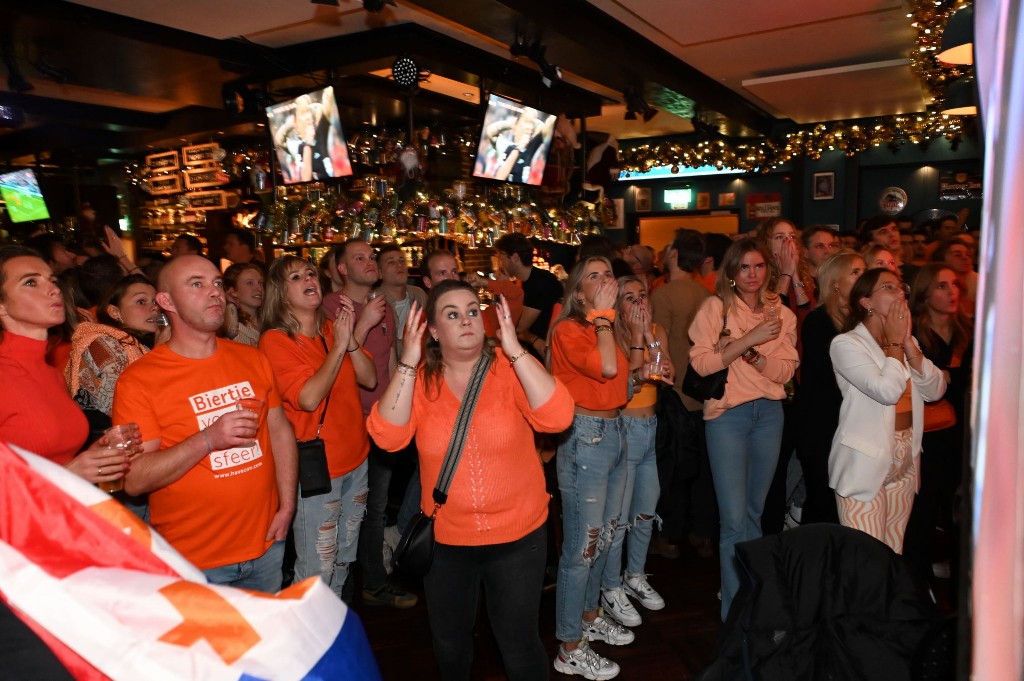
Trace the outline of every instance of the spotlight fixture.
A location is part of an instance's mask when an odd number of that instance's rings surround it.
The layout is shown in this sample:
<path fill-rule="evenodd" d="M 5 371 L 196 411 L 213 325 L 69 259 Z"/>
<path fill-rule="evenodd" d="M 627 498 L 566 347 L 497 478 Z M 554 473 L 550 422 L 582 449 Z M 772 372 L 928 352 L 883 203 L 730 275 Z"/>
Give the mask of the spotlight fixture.
<path fill-rule="evenodd" d="M 407 55 L 401 55 L 394 62 L 392 68 L 392 77 L 402 90 L 414 93 L 419 90 L 419 83 L 428 79 L 430 75 L 430 70 L 421 69 L 413 59 Z"/>
<path fill-rule="evenodd" d="M 373 13 L 378 13 L 382 11 L 386 5 L 396 6 L 395 0 L 363 0 L 363 6 L 366 11 Z M 337 4 L 336 0 L 335 0 L 335 4 Z"/>
<path fill-rule="evenodd" d="M 625 120 L 637 120 L 639 115 L 645 123 L 649 122 L 658 112 L 658 110 L 650 106 L 643 97 L 642 87 L 637 85 L 631 85 L 626 88 L 623 94 L 626 106 Z"/>
<path fill-rule="evenodd" d="M 510 52 L 513 57 L 526 57 L 535 63 L 540 68 L 542 82 L 546 87 L 551 88 L 555 82 L 562 80 L 562 73 L 560 67 L 548 62 L 545 55 L 546 48 L 538 39 L 528 43 L 524 35 L 517 32 L 515 41 L 510 47 Z"/>

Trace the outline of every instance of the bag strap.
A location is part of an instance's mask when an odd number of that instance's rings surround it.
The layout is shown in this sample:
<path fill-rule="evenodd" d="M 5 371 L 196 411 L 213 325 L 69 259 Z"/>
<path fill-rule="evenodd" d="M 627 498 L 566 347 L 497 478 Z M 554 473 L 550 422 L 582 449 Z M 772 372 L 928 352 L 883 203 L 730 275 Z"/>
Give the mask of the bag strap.
<path fill-rule="evenodd" d="M 330 398 L 331 390 L 329 389 L 324 402 L 324 408 L 318 423 L 316 434 L 316 437 L 319 438 L 321 430 L 325 420 Z M 329 351 L 322 333 L 319 337 L 326 353 Z"/>
<path fill-rule="evenodd" d="M 456 418 L 455 425 L 446 455 L 432 495 L 435 505 L 432 517 L 436 514 L 438 508 L 447 501 L 447 492 L 459 463 L 468 434 L 469 427 L 491 359 L 486 354 L 482 354 L 480 358 L 474 366 L 459 410 Z"/>

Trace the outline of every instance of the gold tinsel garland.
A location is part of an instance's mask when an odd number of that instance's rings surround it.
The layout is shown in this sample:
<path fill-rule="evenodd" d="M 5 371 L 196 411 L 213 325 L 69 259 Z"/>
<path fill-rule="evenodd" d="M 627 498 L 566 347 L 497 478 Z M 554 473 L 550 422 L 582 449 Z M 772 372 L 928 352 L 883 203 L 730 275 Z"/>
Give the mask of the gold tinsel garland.
<path fill-rule="evenodd" d="M 736 168 L 750 172 L 767 172 L 799 156 L 818 160 L 824 152 L 839 150 L 849 157 L 874 147 L 886 146 L 895 150 L 904 143 L 925 144 L 937 138 L 946 138 L 956 145 L 965 133 L 965 120 L 961 117 L 944 115 L 933 110 L 925 112 L 853 121 L 840 121 L 815 124 L 778 137 L 752 140 L 723 139 L 695 141 L 668 141 L 631 147 L 620 152 L 620 167 L 628 174 L 648 172 L 656 167 L 669 166 L 675 173 L 681 166 L 698 167 Z"/>
<path fill-rule="evenodd" d="M 959 9 L 972 3 L 966 0 L 907 0 L 910 11 L 906 17 L 913 20 L 911 26 L 916 30 L 915 47 L 910 53 L 911 67 L 914 72 L 921 80 L 931 96 L 931 105 L 939 105 L 944 98 L 946 87 L 951 82 L 971 72 L 971 67 L 946 64 L 937 60 L 935 56 L 941 49 L 942 35 L 951 16 Z"/>

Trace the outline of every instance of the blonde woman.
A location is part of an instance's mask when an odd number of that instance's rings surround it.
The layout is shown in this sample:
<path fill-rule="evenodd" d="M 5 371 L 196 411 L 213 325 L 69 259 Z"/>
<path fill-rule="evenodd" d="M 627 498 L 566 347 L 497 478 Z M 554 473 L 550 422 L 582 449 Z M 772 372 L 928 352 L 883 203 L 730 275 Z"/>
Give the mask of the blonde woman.
<path fill-rule="evenodd" d="M 853 285 L 866 269 L 864 259 L 851 249 L 827 257 L 819 266 L 817 275 L 820 289 L 820 305 L 805 317 L 800 331 L 803 345 L 800 394 L 797 404 L 798 421 L 796 450 L 803 472 L 806 496 L 802 509 L 800 523 L 839 522 L 834 496 L 828 482 L 828 459 L 833 436 L 838 425 L 840 405 L 842 400 L 829 354 L 830 344 L 844 326 L 850 311 L 849 295 Z"/>
<path fill-rule="evenodd" d="M 254 347 L 258 346 L 260 334 L 259 314 L 264 298 L 264 271 L 260 265 L 251 262 L 234 264 L 228 267 L 223 276 L 225 293 L 229 303 L 225 316 L 225 335 L 232 340 Z"/>
<path fill-rule="evenodd" d="M 770 290 L 771 268 L 768 254 L 752 239 L 744 238 L 731 245 L 724 255 L 716 284 L 716 295 L 704 301 L 690 328 L 690 363 L 703 376 L 728 368 L 728 378 L 722 398 L 705 400 L 704 409 L 707 445 L 720 516 L 719 550 L 721 563 L 722 595 L 721 616 L 724 622 L 739 585 L 739 575 L 733 561 L 735 544 L 762 536 L 760 520 L 779 457 L 784 418 L 781 402 L 786 396 L 784 384 L 792 378 L 798 364 L 796 345 L 796 317 L 790 309 L 779 303 L 778 296 Z"/>

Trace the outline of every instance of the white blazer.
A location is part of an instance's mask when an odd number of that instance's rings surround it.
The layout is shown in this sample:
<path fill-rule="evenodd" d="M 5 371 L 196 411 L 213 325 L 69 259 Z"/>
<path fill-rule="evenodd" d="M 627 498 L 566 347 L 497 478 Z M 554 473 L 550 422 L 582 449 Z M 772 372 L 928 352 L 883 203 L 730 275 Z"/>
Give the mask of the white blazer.
<path fill-rule="evenodd" d="M 830 354 L 838 385 L 843 396 L 838 427 L 833 439 L 829 460 L 829 484 L 840 496 L 864 502 L 870 502 L 880 490 L 892 466 L 895 447 L 895 405 L 906 389 L 907 381 L 911 381 L 913 462 L 919 474 L 919 458 L 921 449 L 924 402 L 939 400 L 945 392 L 946 384 L 942 373 L 928 358 L 923 358 L 922 372 L 918 373 L 902 361 L 886 356 L 863 323 L 851 330 L 834 338 L 830 347 Z"/>

